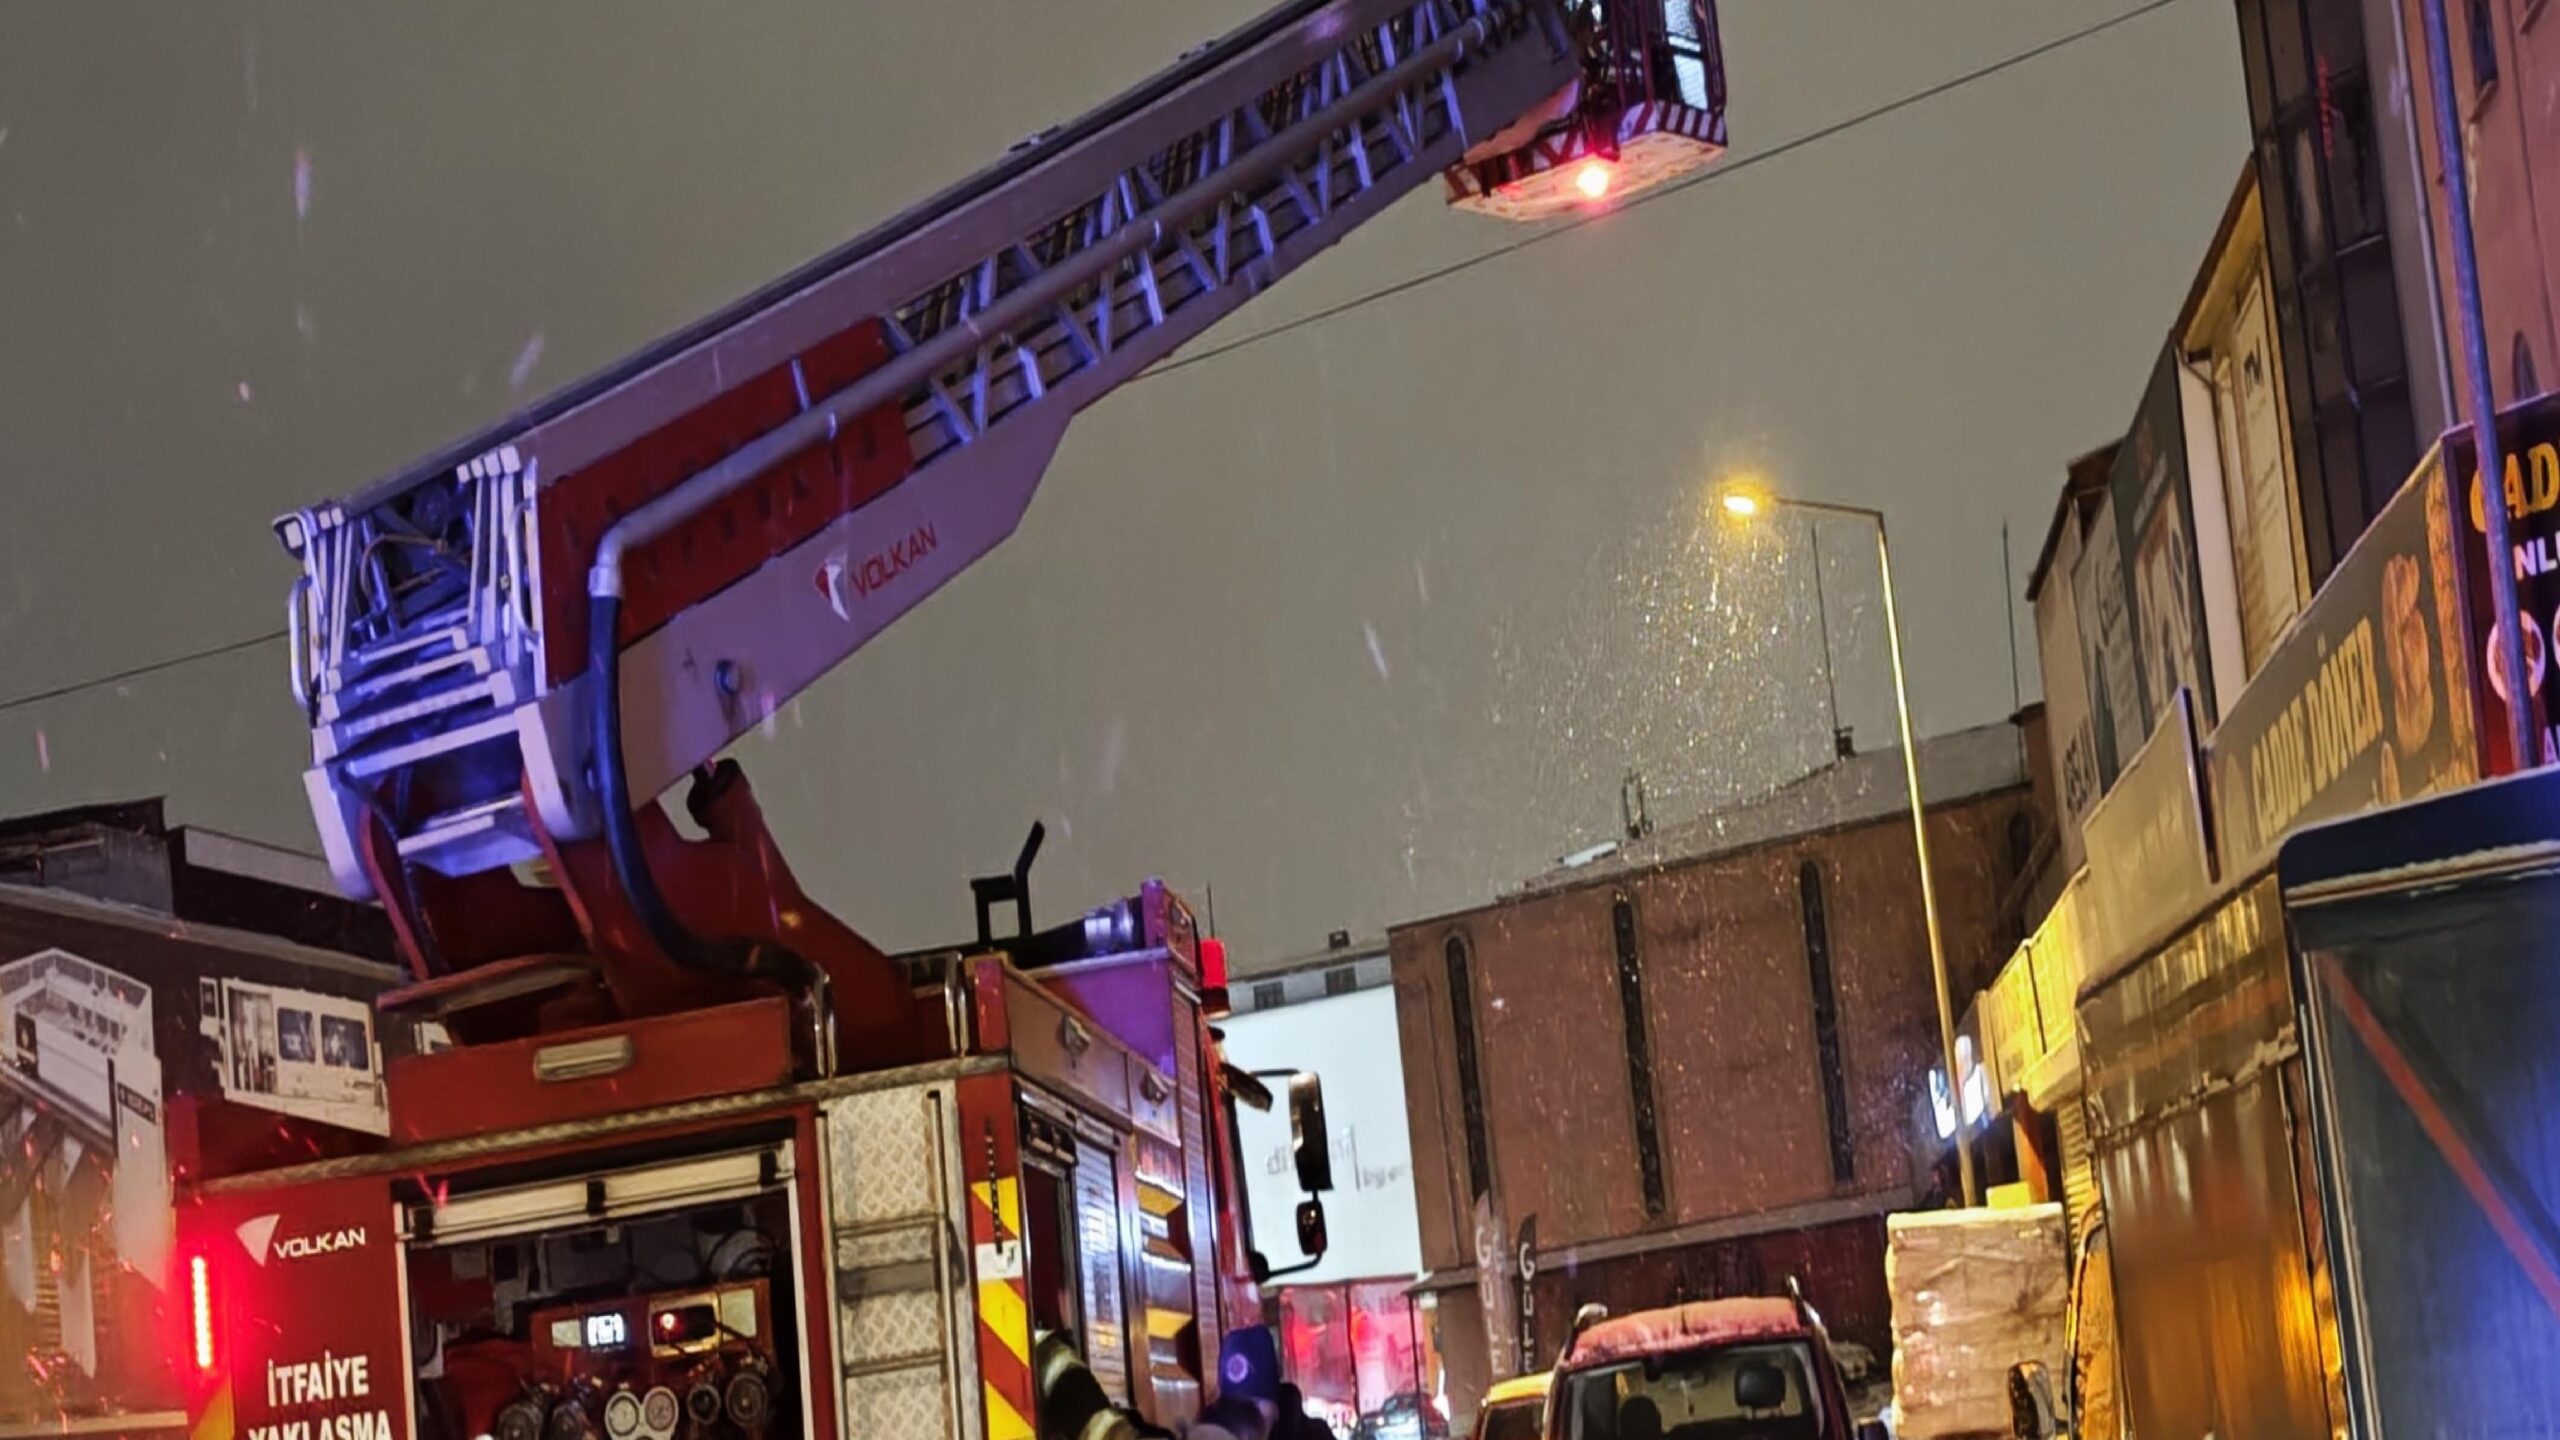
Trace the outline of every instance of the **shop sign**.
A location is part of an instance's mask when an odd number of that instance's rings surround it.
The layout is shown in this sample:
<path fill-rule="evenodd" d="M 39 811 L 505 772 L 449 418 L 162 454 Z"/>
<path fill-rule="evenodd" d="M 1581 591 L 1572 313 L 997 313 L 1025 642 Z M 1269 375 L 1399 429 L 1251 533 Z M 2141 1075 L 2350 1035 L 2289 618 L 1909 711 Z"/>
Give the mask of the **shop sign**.
<path fill-rule="evenodd" d="M 1527 1373 L 1534 1367 L 1538 1346 L 1534 1280 L 1538 1272 L 1535 1254 L 1537 1239 L 1537 1217 L 1533 1214 L 1521 1223 L 1515 1249 L 1518 1320 L 1518 1350 L 1514 1363 L 1519 1373 Z"/>
<path fill-rule="evenodd" d="M 2228 707 L 2209 744 L 2216 851 L 2226 875 L 2245 875 L 2269 861 L 2283 837 L 2298 826 L 2469 784 L 2480 775 L 2479 736 L 2448 489 L 2439 470 L 2425 466 L 2383 509 L 2249 685 Z"/>
<path fill-rule="evenodd" d="M 2560 756 L 2560 685 L 2547 680 L 2549 646 L 2560 630 L 2560 394 L 2549 394 L 2508 409 L 2499 416 L 2504 491 L 2510 519 L 2510 537 L 2533 715 L 2544 764 Z M 2466 519 L 2474 539 L 2462 546 L 2471 651 L 2482 724 L 2482 772 L 2491 775 L 2513 773 L 2512 747 L 2504 717 L 2508 691 L 2503 665 L 2498 664 L 2486 568 L 2485 515 L 2476 451 L 2468 427 L 2448 434 L 2420 469 L 2422 474 L 2442 475 L 2448 468 L 2462 476 Z"/>
<path fill-rule="evenodd" d="M 2033 970 L 2035 954 L 2029 944 L 2021 944 L 1993 981 L 1982 1006 L 1983 1028 L 1993 1086 L 2003 1095 L 2024 1089 L 2026 1077 L 2051 1049 L 2038 1012 Z"/>
<path fill-rule="evenodd" d="M 1510 1276 L 1509 1240 L 1498 1207 L 1490 1194 L 1477 1196 L 1474 1209 L 1476 1278 L 1479 1302 L 1486 1335 L 1490 1372 L 1499 1376 L 1516 1376 L 1519 1352 L 1515 1311 L 1516 1295 Z"/>
<path fill-rule="evenodd" d="M 1929 1073 L 1928 1111 L 1938 1140 L 1943 1143 L 1955 1136 L 1960 1112 L 1964 1127 L 1971 1133 L 1988 1130 L 1998 1111 L 1992 1092 L 1992 1076 L 1979 1060 L 1975 1032 L 1978 1028 L 1977 1014 L 1969 1014 L 1956 1036 L 1956 1063 L 1962 1076 L 1961 1097 L 1949 1084 L 1944 1063 L 1932 1067 Z"/>
<path fill-rule="evenodd" d="M 2201 785 L 2194 694 L 2182 687 L 2165 698 L 2161 724 L 2092 813 L 2084 831 L 2090 857 L 2087 892 L 2099 962 L 2109 966 L 2147 938 L 2197 912 L 2209 899 L 2214 879 Z"/>
<path fill-rule="evenodd" d="M 2080 631 L 2084 675 L 2096 728 L 2097 768 L 2101 791 L 2116 780 L 2121 758 L 2138 745 L 2146 730 L 2128 589 L 2113 496 L 2102 490 L 2087 520 L 2082 549 L 2073 572 L 2074 606 Z"/>
<path fill-rule="evenodd" d="M 2162 349 L 2130 433 L 2118 451 L 2108 485 L 2121 523 L 2137 665 L 2141 676 L 2144 715 L 2152 728 L 2160 724 L 2177 689 L 2192 690 L 2205 714 L 2213 713 L 2213 688 L 2204 659 L 2209 652 L 2195 545 L 2195 527 L 2186 458 L 2179 363 L 2172 349 Z M 2118 732 L 2116 754 L 2125 764 L 2145 736 Z"/>
<path fill-rule="evenodd" d="M 2033 956 L 2039 1010 L 2044 1017 L 2055 1050 L 2076 1042 L 2075 1002 L 2081 985 L 2097 967 L 2087 947 L 2092 928 L 2086 918 L 2091 905 L 2086 870 L 2075 875 L 2028 943 Z"/>

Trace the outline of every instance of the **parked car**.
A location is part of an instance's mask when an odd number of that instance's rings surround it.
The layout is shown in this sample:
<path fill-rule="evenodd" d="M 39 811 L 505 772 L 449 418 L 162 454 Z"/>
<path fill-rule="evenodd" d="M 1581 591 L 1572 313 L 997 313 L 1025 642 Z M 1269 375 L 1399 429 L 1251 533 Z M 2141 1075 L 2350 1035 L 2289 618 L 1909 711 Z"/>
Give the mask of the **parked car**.
<path fill-rule="evenodd" d="M 1446 1418 L 1428 1397 L 1412 1390 L 1390 1396 L 1375 1409 L 1363 1415 L 1354 1434 L 1354 1440 L 1450 1440 L 1449 1426 Z"/>
<path fill-rule="evenodd" d="M 1581 1321 L 1553 1373 L 1544 1440 L 1872 1440 L 1881 1430 L 1857 1425 L 1828 1336 L 1811 1306 L 1795 1295 L 1785 1298 L 1730 1298 Z"/>
<path fill-rule="evenodd" d="M 1541 1440 L 1552 1371 L 1499 1382 L 1487 1392 L 1479 1408 L 1472 1440 Z"/>

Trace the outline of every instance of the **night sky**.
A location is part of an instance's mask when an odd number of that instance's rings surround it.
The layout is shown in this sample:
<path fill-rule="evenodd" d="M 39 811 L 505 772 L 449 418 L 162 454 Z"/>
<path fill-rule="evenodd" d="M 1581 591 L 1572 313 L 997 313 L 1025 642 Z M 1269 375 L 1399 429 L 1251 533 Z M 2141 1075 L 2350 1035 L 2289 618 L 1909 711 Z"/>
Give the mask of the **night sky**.
<path fill-rule="evenodd" d="M 1454 277 L 1124 389 L 1079 422 L 1017 538 L 804 696 L 740 751 L 803 881 L 858 928 L 895 947 L 960 938 L 970 875 L 1004 868 L 1033 817 L 1050 825 L 1034 892 L 1048 921 L 1161 873 L 1200 899 L 1244 955 L 1270 955 L 1479 900 L 1615 826 L 1619 776 L 1640 767 L 1661 821 L 1763 789 L 1827 757 L 1830 719 L 1805 533 L 1733 536 L 1701 507 L 1711 477 L 1748 466 L 1784 489 L 1888 509 L 1920 730 L 1996 721 L 2013 707 L 1999 529 L 2022 590 L 2068 458 L 2122 432 L 2248 151 L 2233 15 L 2226 0 L 2183 0 L 2085 43 Z M 1254 12 L 1253 0 L 912 0 L 818 3 L 121 4 L 23 0 L 0 7 L 0 702 L 277 629 L 293 571 L 267 526 L 275 514 L 359 485 L 756 285 L 1106 97 Z M 0 814 L 165 792 L 175 819 L 312 848 L 300 777 L 308 745 L 275 644 L 0 712 Z M 2133 0 L 1724 0 L 1735 160 L 2129 8 Z M 1216 346 L 1519 238 L 1525 232 L 1443 209 L 1435 183 L 1196 345 Z M 1867 745 L 1886 741 L 1892 717 L 1869 537 L 1827 524 L 1820 540 L 1841 710 Z M 2015 630 L 2024 694 L 2035 695 L 2032 625 L 2020 602 Z"/>

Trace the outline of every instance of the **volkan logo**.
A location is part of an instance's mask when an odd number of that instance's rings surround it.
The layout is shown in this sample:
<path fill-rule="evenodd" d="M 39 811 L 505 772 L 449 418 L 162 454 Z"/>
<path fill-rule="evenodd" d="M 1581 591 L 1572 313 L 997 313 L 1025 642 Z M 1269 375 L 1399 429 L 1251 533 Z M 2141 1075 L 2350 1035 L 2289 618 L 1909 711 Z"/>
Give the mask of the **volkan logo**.
<path fill-rule="evenodd" d="M 839 548 L 828 556 L 816 577 L 818 590 L 827 600 L 839 620 L 850 620 L 842 589 L 848 562 L 848 553 Z"/>
<path fill-rule="evenodd" d="M 856 562 L 848 549 L 838 548 L 828 556 L 814 578 L 817 587 L 840 620 L 850 620 L 846 588 L 849 581 L 854 599 L 865 599 L 886 587 L 939 549 L 938 531 L 926 521 Z"/>
<path fill-rule="evenodd" d="M 356 1226 L 289 1236 L 280 1241 L 274 1239 L 282 1217 L 271 1213 L 243 1223 L 235 1232 L 255 1263 L 263 1266 L 271 1253 L 281 1259 L 304 1259 L 360 1248 L 368 1241 L 365 1227 Z"/>
<path fill-rule="evenodd" d="M 281 1219 L 280 1215 L 270 1214 L 247 1221 L 237 1228 L 238 1237 L 255 1262 L 261 1265 L 265 1263 L 271 1242 Z"/>

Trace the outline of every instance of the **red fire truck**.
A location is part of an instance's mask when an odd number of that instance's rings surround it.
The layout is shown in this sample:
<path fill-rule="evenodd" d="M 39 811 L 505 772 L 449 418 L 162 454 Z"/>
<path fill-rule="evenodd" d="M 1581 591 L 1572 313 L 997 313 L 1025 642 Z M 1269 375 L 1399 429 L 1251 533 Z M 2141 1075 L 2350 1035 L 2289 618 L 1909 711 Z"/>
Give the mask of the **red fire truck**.
<path fill-rule="evenodd" d="M 1268 1276 L 1244 1210 L 1228 1107 L 1274 1097 L 1218 1057 L 1221 962 L 1161 885 L 1045 932 L 1031 925 L 1026 865 L 979 883 L 976 943 L 930 956 L 886 956 L 801 893 L 726 748 L 1013 530 L 1071 418 L 1435 175 L 1457 207 L 1517 219 L 1623 198 L 1722 153 L 1723 79 L 1710 0 L 1290 0 L 1083 118 L 1026 140 L 986 171 L 662 343 L 376 485 L 277 522 L 302 571 L 289 604 L 293 691 L 313 730 L 307 793 L 337 882 L 385 907 L 410 974 L 384 1015 L 436 1025 L 454 1044 L 393 1062 L 390 1147 L 245 1173 L 208 1143 L 183 1218 L 175 1333 L 198 1440 L 764 1436 L 1026 1440 L 1038 1424 L 1032 1349 L 1044 1332 L 1069 1336 L 1110 1398 L 1157 1425 L 1178 1425 L 1216 1392 L 1222 1336 L 1258 1322 L 1253 1286 Z M 1321 1090 L 1303 1075 L 1288 1082 L 1298 1138 L 1300 1250 L 1323 1249 Z M 687 778 L 691 836 L 656 801 Z"/>
<path fill-rule="evenodd" d="M 393 1062 L 395 1144 L 389 1150 L 203 1182 L 182 1226 L 187 1329 L 178 1348 L 197 1373 L 196 1434 L 322 1440 L 361 1435 L 565 1440 L 583 1435 L 968 1434 L 1024 1440 L 1037 1412 L 1029 1358 L 1036 1333 L 1073 1333 L 1111 1400 L 1150 1416 L 1192 1411 L 1223 1328 L 1253 1323 L 1257 1260 L 1242 1229 L 1227 1102 L 1273 1103 L 1256 1078 L 1222 1070 L 1213 1029 L 1220 959 L 1178 898 L 1155 886 L 1057 929 L 889 962 L 912 980 L 935 1056 L 886 1068 L 825 1061 L 826 1038 L 789 996 L 753 993 L 645 1020 L 553 1029 L 503 1025 L 501 1013 L 586 978 L 574 960 L 494 965 L 395 994 L 385 1008 L 473 1032 L 474 1042 Z M 1310 1077 L 1290 1087 L 1300 1134 L 1321 1135 L 1321 1093 Z M 1329 1186 L 1321 1146 L 1301 1144 L 1301 1176 L 1312 1192 Z M 1298 1234 L 1321 1250 L 1322 1211 L 1310 1200 Z"/>

